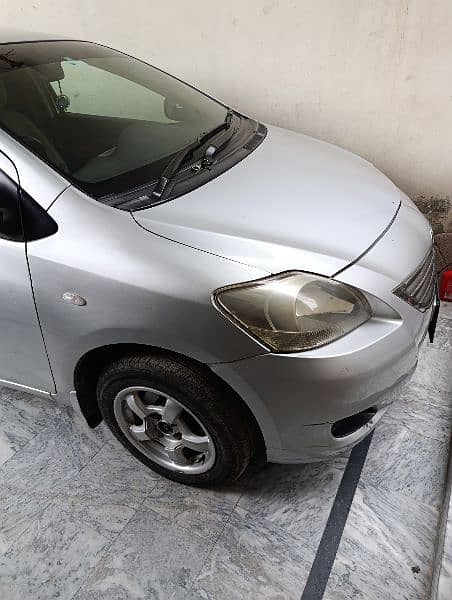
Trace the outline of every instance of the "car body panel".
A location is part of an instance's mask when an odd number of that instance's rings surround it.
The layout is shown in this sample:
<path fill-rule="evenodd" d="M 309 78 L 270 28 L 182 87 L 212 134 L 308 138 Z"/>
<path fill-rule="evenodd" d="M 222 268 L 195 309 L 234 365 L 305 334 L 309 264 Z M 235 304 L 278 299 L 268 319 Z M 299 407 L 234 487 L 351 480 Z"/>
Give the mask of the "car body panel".
<path fill-rule="evenodd" d="M 433 244 L 431 229 L 425 217 L 416 209 L 403 204 L 392 226 L 386 235 L 376 244 L 356 263 L 350 266 L 334 278 L 344 283 L 353 285 L 376 296 L 388 304 L 402 316 L 404 324 L 417 344 L 426 331 L 419 327 L 425 314 L 412 307 L 393 293 L 394 289 L 415 270 L 430 250 Z"/>
<path fill-rule="evenodd" d="M 299 269 L 331 276 L 358 258 L 386 229 L 395 215 L 400 203 L 400 193 L 394 185 L 368 162 L 344 150 L 313 138 L 269 126 L 266 138 L 256 150 L 237 166 L 192 192 L 169 202 L 133 213 L 137 222 L 150 231 L 195 247 L 274 273 L 292 269 Z"/>
<path fill-rule="evenodd" d="M 40 328 L 34 301 L 28 266 L 25 243 L 11 241 L 0 237 L 0 329 L 1 333 L 0 342 L 0 379 L 3 385 L 7 384 L 24 388 L 35 388 L 44 392 L 54 392 L 54 386 Z M 16 183 L 19 182 L 18 175 L 13 163 L 5 155 L 0 152 L 0 170 Z"/>
<path fill-rule="evenodd" d="M 176 243 L 154 235 L 137 226 L 130 214 L 98 203 L 71 187 L 66 190 L 51 207 L 49 213 L 59 225 L 58 233 L 30 244 L 29 257 L 37 305 L 58 390 L 72 390 L 74 368 L 81 356 L 93 348 L 116 343 L 145 344 L 175 351 L 205 363 L 222 362 L 266 352 L 247 335 L 231 325 L 214 307 L 210 296 L 214 289 L 235 280 L 260 278 L 263 272 Z M 86 306 L 78 307 L 63 301 L 62 296 L 67 291 L 75 292 L 87 300 Z"/>

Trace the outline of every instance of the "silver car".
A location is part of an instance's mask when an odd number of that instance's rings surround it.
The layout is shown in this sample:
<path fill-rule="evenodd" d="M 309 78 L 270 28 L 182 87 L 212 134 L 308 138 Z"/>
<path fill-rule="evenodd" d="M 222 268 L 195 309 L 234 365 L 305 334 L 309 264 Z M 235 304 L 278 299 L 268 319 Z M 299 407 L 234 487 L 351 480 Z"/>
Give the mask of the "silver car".
<path fill-rule="evenodd" d="M 71 399 L 93 428 L 104 420 L 126 449 L 155 471 L 186 484 L 213 485 L 238 478 L 253 460 L 293 463 L 325 459 L 359 442 L 374 427 L 416 366 L 419 346 L 429 326 L 433 336 L 437 303 L 431 229 L 411 201 L 370 163 L 342 149 L 311 138 L 257 122 L 158 69 L 115 50 L 88 42 L 20 32 L 0 32 L 0 384 L 33 393 Z"/>

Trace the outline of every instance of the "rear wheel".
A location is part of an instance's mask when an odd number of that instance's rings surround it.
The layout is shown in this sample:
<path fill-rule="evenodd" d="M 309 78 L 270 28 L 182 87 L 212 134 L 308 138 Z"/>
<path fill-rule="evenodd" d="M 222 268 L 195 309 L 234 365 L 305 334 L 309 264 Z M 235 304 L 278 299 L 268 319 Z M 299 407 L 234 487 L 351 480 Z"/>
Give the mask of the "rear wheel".
<path fill-rule="evenodd" d="M 99 379 L 97 389 L 99 407 L 105 421 L 115 435 L 127 449 L 146 465 L 168 478 L 187 484 L 210 486 L 233 480 L 240 476 L 249 464 L 257 446 L 257 432 L 248 412 L 238 399 L 203 367 L 164 355 L 160 356 L 139 355 L 116 360 L 104 370 Z"/>

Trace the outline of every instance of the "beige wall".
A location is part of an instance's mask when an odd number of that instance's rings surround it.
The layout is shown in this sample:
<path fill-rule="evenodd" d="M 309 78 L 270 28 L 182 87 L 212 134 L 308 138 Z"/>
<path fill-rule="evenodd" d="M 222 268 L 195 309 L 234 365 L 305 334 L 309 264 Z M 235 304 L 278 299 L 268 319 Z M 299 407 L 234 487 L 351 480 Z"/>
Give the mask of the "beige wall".
<path fill-rule="evenodd" d="M 0 0 L 1 25 L 65 33 L 104 42 L 144 58 L 184 78 L 257 118 L 331 141 L 364 156 L 385 172 L 410 195 L 420 200 L 427 198 L 430 204 L 445 213 L 452 194 L 452 0 L 446 0 L 199 0 L 132 0 L 125 2 L 110 0 L 35 0 L 25 3 Z"/>

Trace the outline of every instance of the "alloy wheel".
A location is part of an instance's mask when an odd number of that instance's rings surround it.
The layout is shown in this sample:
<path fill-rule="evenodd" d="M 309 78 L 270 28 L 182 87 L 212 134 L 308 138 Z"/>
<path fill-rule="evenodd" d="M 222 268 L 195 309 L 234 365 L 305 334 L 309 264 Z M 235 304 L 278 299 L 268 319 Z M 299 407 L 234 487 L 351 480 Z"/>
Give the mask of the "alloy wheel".
<path fill-rule="evenodd" d="M 215 447 L 212 439 L 199 419 L 179 401 L 165 393 L 154 388 L 139 386 L 126 388 L 117 394 L 114 401 L 114 412 L 119 427 L 131 443 L 146 457 L 169 470 L 193 474 L 203 473 L 211 469 L 215 462 Z"/>

